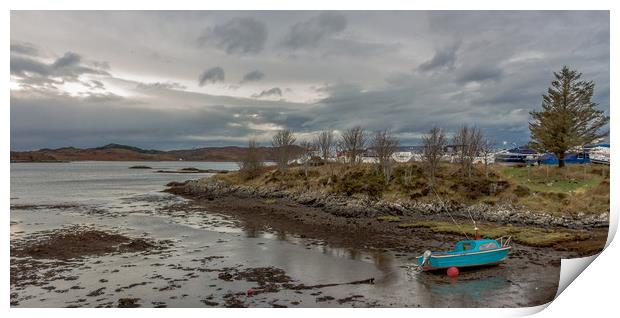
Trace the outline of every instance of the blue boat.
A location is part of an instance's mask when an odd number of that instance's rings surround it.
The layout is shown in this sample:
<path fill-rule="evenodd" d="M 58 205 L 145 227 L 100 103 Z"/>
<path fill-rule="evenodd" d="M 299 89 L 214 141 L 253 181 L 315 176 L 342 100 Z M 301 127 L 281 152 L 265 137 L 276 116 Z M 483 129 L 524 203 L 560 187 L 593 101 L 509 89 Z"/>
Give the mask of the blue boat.
<path fill-rule="evenodd" d="M 565 164 L 585 164 L 590 163 L 589 152 L 571 152 L 565 154 L 564 160 Z M 539 157 L 538 163 L 542 165 L 557 165 L 559 161 L 555 155 L 549 153 L 545 153 Z"/>
<path fill-rule="evenodd" d="M 423 255 L 418 257 L 418 270 L 427 271 L 445 269 L 452 267 L 460 268 L 492 265 L 496 265 L 506 259 L 511 249 L 510 242 L 510 237 L 504 239 L 503 237 L 496 240 L 490 239 L 484 239 L 464 240 L 457 242 L 455 247 L 452 251 L 444 252 L 436 252 L 426 251 Z"/>

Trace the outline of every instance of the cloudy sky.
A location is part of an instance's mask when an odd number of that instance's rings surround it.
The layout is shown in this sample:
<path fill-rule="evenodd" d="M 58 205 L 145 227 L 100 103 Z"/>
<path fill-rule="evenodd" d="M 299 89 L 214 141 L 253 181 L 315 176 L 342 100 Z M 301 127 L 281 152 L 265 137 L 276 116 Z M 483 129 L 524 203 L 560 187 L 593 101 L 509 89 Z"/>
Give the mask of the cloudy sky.
<path fill-rule="evenodd" d="M 157 149 L 176 149 L 209 146 L 243 145 L 251 135 L 266 145 L 275 130 L 291 128 L 304 140 L 323 128 L 342 130 L 357 125 L 373 130 L 390 129 L 398 135 L 405 146 L 417 144 L 421 135 L 436 123 L 450 133 L 463 124 L 477 125 L 496 142 L 521 143 L 528 141 L 528 111 L 540 108 L 541 98 L 556 71 L 566 64 L 583 73 L 584 78 L 596 81 L 595 100 L 602 109 L 609 113 L 609 64 L 610 40 L 608 12 L 406 12 L 317 12 L 313 11 L 247 12 L 158 12 L 88 11 L 72 12 L 12 11 L 11 16 L 11 150 L 24 150 L 67 146 L 92 147 L 113 142 Z"/>

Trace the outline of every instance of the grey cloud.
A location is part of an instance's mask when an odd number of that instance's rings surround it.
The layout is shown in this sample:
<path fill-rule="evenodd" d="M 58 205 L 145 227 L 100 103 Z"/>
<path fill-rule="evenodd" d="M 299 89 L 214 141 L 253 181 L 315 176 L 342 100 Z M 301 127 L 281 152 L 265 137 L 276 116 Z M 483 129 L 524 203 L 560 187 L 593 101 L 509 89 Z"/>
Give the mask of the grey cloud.
<path fill-rule="evenodd" d="M 244 76 L 240 83 L 252 82 L 253 81 L 258 81 L 264 78 L 266 76 L 265 75 L 262 71 L 256 70 L 254 70 L 244 75 Z"/>
<path fill-rule="evenodd" d="M 553 78 L 553 73 L 566 64 L 584 73 L 582 78 L 596 82 L 594 99 L 606 113 L 610 110 L 609 45 L 609 13 L 577 11 L 563 12 L 481 12 L 477 11 L 443 12 L 404 11 L 400 12 L 352 12 L 327 13 L 345 16 L 341 24 L 319 23 L 319 12 L 243 12 L 243 16 L 264 22 L 273 41 L 265 41 L 259 54 L 248 56 L 259 46 L 239 44 L 243 37 L 230 36 L 219 42 L 213 33 L 201 33 L 207 21 L 216 21 L 210 31 L 235 19 L 240 12 L 34 12 L 18 11 L 11 15 L 11 38 L 36 44 L 46 56 L 28 54 L 19 48 L 11 51 L 11 81 L 19 83 L 20 89 L 11 91 L 11 147 L 26 148 L 57 145 L 94 146 L 113 141 L 155 148 L 245 144 L 244 138 L 257 132 L 267 139 L 269 131 L 261 132 L 261 128 L 287 127 L 305 133 L 327 128 L 342 130 L 358 124 L 371 130 L 390 128 L 400 136 L 403 145 L 418 143 L 420 135 L 436 123 L 450 133 L 463 123 L 476 124 L 495 139 L 519 143 L 528 142 L 528 111 L 540 108 L 541 98 Z M 212 86 L 215 96 L 168 88 L 169 81 L 195 83 L 202 70 L 219 64 L 235 81 Z M 59 96 L 44 95 L 49 91 L 41 88 L 73 80 L 88 81 L 98 79 L 106 88 L 117 87 L 130 93 L 127 97 L 115 96 L 89 82 L 96 94 L 78 95 L 56 90 Z M 78 65 L 54 69 L 50 57 L 70 50 L 83 56 Z M 256 69 L 268 75 L 260 80 L 261 88 L 237 87 L 245 74 Z M 119 79 L 108 76 L 75 78 L 69 70 L 81 71 L 81 67 L 112 73 Z M 305 101 L 296 103 L 283 102 L 278 94 L 256 99 L 262 90 L 276 87 L 289 100 Z M 143 75 L 153 79 L 141 86 L 130 78 Z M 204 50 L 196 49 L 196 38 L 205 34 L 213 36 L 203 38 Z M 88 56 L 111 62 L 113 71 L 103 63 L 88 60 Z M 454 38 L 463 40 L 460 46 L 453 45 Z M 294 40 L 287 37 L 294 33 L 302 37 Z M 29 96 L 12 98 L 19 91 Z M 482 85 L 463 85 L 477 81 Z M 207 77 L 203 85 L 213 82 Z M 152 126 L 163 127 L 154 132 Z"/>
<path fill-rule="evenodd" d="M 105 87 L 105 85 L 100 81 L 94 80 L 90 80 L 92 81 L 85 82 L 84 84 L 89 87 L 95 89 L 104 89 Z"/>
<path fill-rule="evenodd" d="M 457 79 L 460 83 L 477 82 L 483 82 L 489 80 L 498 80 L 502 78 L 503 73 L 501 69 L 497 67 L 488 65 L 482 65 L 482 66 L 471 68 L 465 71 L 459 75 Z"/>
<path fill-rule="evenodd" d="M 53 89 L 55 84 L 60 84 L 65 81 L 74 82 L 80 81 L 79 77 L 84 74 L 89 74 L 110 75 L 107 71 L 83 65 L 81 57 L 76 53 L 68 52 L 50 64 L 45 63 L 35 59 L 18 55 L 11 55 L 10 68 L 11 66 L 11 74 L 20 77 L 17 82 L 31 86 L 45 86 Z M 88 86 L 88 82 L 84 85 Z"/>
<path fill-rule="evenodd" d="M 453 69 L 455 65 L 457 58 L 457 52 L 460 46 L 460 42 L 442 49 L 436 51 L 433 57 L 429 60 L 419 65 L 418 69 L 425 72 L 429 71 L 433 71 L 439 69 Z"/>
<path fill-rule="evenodd" d="M 83 93 L 79 95 L 81 96 L 75 100 L 81 100 L 85 102 L 91 103 L 110 104 L 117 103 L 121 103 L 125 100 L 120 96 L 113 93 L 106 92 L 102 93 L 94 93 Z"/>
<path fill-rule="evenodd" d="M 103 70 L 109 70 L 110 68 L 110 66 L 108 62 L 104 61 L 93 61 L 92 64 L 94 67 Z"/>
<path fill-rule="evenodd" d="M 10 68 L 11 74 L 21 76 L 25 76 L 26 73 L 35 73 L 42 76 L 46 76 L 50 74 L 51 68 L 44 63 L 37 61 L 33 59 L 19 56 L 11 55 L 10 64 Z"/>
<path fill-rule="evenodd" d="M 225 79 L 225 73 L 223 69 L 224 68 L 217 66 L 219 67 L 213 67 L 205 71 L 200 75 L 199 80 L 199 85 L 203 87 L 206 83 L 210 83 L 223 82 Z"/>
<path fill-rule="evenodd" d="M 276 87 L 266 90 L 264 90 L 261 92 L 257 94 L 252 95 L 252 97 L 257 98 L 267 97 L 276 95 L 281 97 L 282 95 L 282 91 L 280 88 Z"/>
<path fill-rule="evenodd" d="M 304 115 L 296 114 L 296 105 L 279 102 L 267 102 L 239 99 L 232 99 L 225 105 L 213 105 L 206 107 L 191 108 L 180 111 L 167 107 L 145 108 L 133 100 L 109 94 L 98 94 L 86 97 L 73 97 L 57 93 L 45 92 L 37 96 L 30 93 L 11 92 L 11 150 L 35 149 L 46 147 L 52 148 L 66 146 L 91 147 L 113 142 L 158 149 L 176 149 L 191 148 L 197 145 L 246 145 L 248 136 L 259 135 L 265 141 L 271 138 L 269 126 L 298 127 L 308 120 Z M 197 97 L 208 104 L 211 96 L 207 95 L 180 91 L 176 93 L 190 101 Z M 220 96 L 215 100 L 223 100 Z"/>
<path fill-rule="evenodd" d="M 56 69 L 65 67 L 74 66 L 79 64 L 81 60 L 81 56 L 75 53 L 71 52 L 66 52 L 63 56 L 59 58 L 52 64 L 52 68 L 56 68 Z"/>
<path fill-rule="evenodd" d="M 155 82 L 151 83 L 138 83 L 136 87 L 139 89 L 159 89 L 178 90 L 185 90 L 187 87 L 179 83 L 175 82 Z"/>
<path fill-rule="evenodd" d="M 294 50 L 311 47 L 315 47 L 325 38 L 331 35 L 341 33 L 347 26 L 347 20 L 345 16 L 339 13 L 331 12 L 323 12 L 316 16 L 305 21 L 297 23 L 292 26 L 281 42 L 283 46 L 287 47 Z"/>
<path fill-rule="evenodd" d="M 217 47 L 229 54 L 255 54 L 261 52 L 268 37 L 268 33 L 265 24 L 251 17 L 238 17 L 232 19 L 225 23 L 214 26 L 213 28 L 207 29 L 203 35 L 199 37 L 198 41 L 201 46 L 207 43 L 212 43 Z"/>
<path fill-rule="evenodd" d="M 386 53 L 397 53 L 403 47 L 398 43 L 390 43 L 370 42 L 354 39 L 342 39 L 330 39 L 325 46 L 325 52 L 322 56 L 328 56 L 337 55 L 351 57 L 366 57 L 377 56 Z"/>
<path fill-rule="evenodd" d="M 11 41 L 10 47 L 10 51 L 13 55 L 13 53 L 31 56 L 37 56 L 39 55 L 39 51 L 37 47 L 30 43 L 23 42 Z"/>

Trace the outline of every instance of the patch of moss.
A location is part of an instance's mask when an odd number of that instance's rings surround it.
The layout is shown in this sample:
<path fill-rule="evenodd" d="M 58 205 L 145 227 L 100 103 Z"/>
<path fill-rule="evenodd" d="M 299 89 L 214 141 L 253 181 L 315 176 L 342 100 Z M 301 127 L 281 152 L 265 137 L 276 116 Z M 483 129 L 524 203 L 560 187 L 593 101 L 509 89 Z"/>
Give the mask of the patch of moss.
<path fill-rule="evenodd" d="M 262 201 L 264 204 L 273 205 L 271 204 L 276 204 L 277 202 L 277 200 L 275 199 L 266 199 Z"/>
<path fill-rule="evenodd" d="M 400 217 L 398 216 L 378 216 L 377 219 L 378 221 L 385 222 L 400 222 Z"/>
<path fill-rule="evenodd" d="M 480 235 L 484 237 L 497 238 L 503 236 L 512 236 L 512 240 L 517 243 L 530 246 L 541 247 L 550 247 L 562 242 L 573 241 L 581 241 L 589 238 L 590 234 L 583 231 L 556 229 L 552 230 L 532 227 L 516 227 L 509 225 L 505 226 L 501 226 L 490 224 L 478 224 Z M 398 224 L 398 228 L 418 228 L 423 227 L 428 228 L 437 233 L 441 233 L 461 235 L 465 233 L 471 238 L 475 233 L 473 226 L 457 225 L 453 223 L 440 221 L 421 221 L 413 223 Z"/>

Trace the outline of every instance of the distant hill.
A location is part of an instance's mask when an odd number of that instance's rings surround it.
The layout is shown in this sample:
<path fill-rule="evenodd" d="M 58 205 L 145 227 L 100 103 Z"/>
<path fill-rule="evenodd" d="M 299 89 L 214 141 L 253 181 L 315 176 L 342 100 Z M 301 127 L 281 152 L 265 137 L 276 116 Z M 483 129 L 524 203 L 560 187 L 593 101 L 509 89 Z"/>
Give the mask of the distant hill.
<path fill-rule="evenodd" d="M 72 147 L 66 147 L 54 149 L 43 149 L 32 151 L 24 151 L 22 152 L 10 151 L 10 158 L 11 162 L 39 162 L 90 161 L 175 161 L 179 160 L 190 161 L 238 161 L 247 150 L 247 148 L 234 146 L 222 147 L 211 147 L 183 150 L 162 151 L 160 150 L 147 150 L 136 147 L 112 143 L 104 146 L 84 149 Z M 272 147 L 261 147 L 259 150 L 266 161 L 274 161 L 273 151 Z"/>
<path fill-rule="evenodd" d="M 112 143 L 111 143 L 104 146 L 95 148 L 93 148 L 97 150 L 116 149 L 120 149 L 129 150 L 141 153 L 153 154 L 157 154 L 164 153 L 163 151 L 155 150 L 147 150 L 136 147 L 118 144 Z"/>

